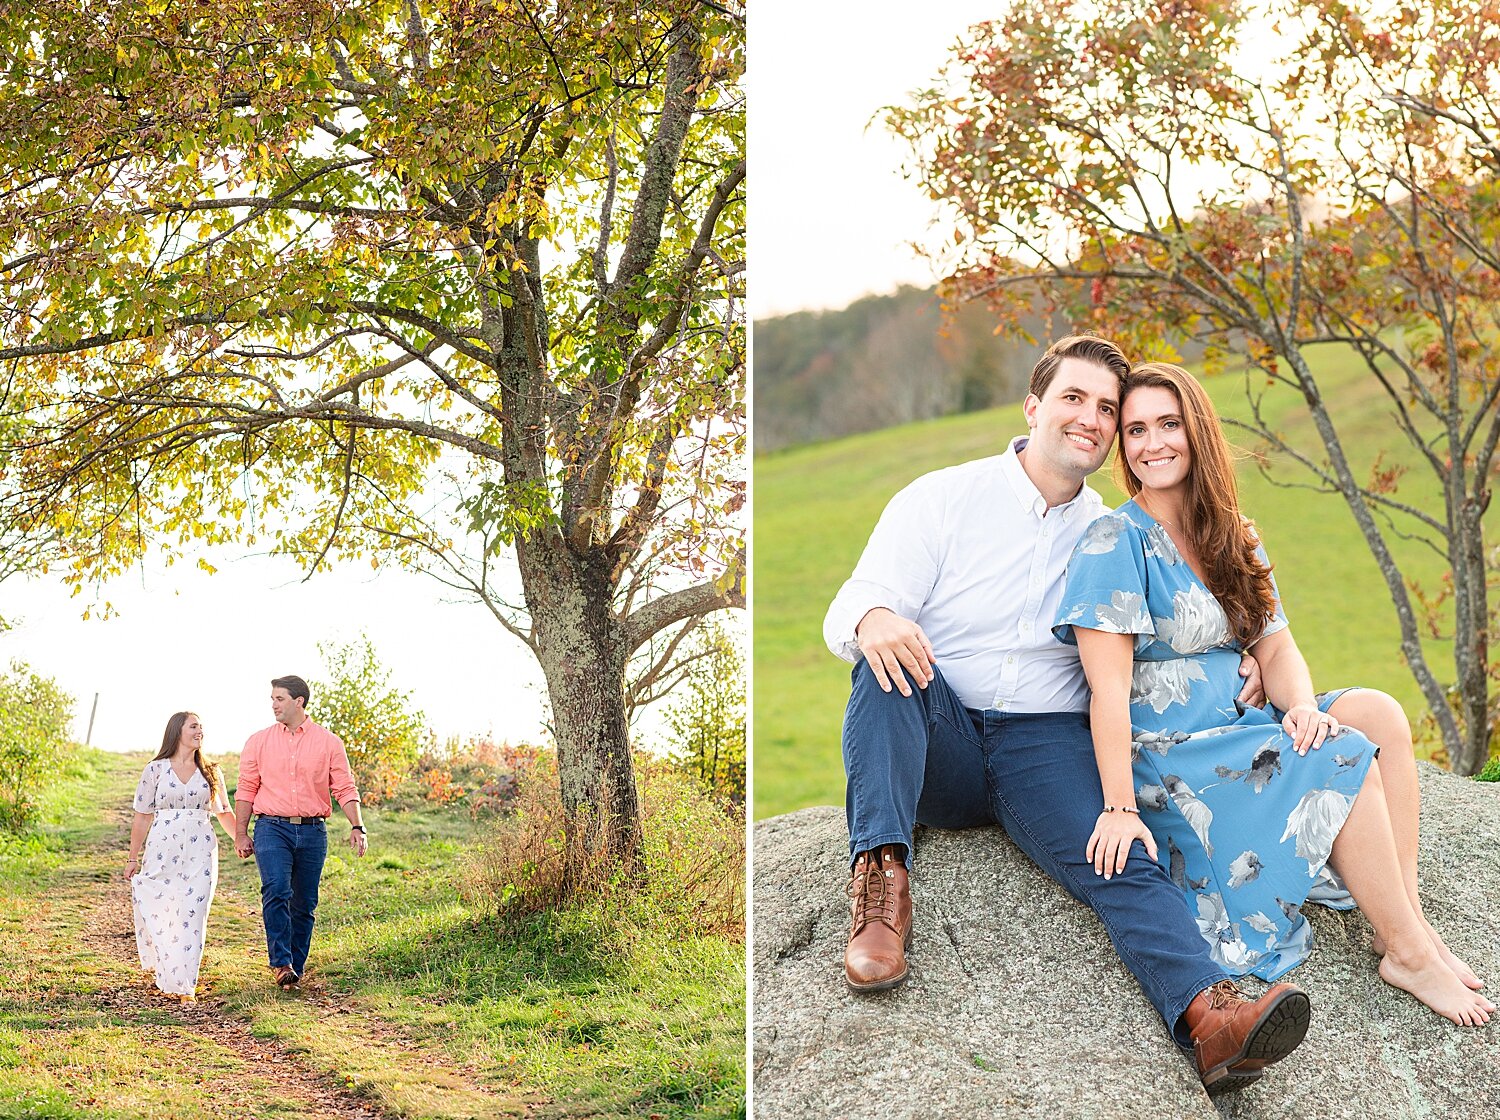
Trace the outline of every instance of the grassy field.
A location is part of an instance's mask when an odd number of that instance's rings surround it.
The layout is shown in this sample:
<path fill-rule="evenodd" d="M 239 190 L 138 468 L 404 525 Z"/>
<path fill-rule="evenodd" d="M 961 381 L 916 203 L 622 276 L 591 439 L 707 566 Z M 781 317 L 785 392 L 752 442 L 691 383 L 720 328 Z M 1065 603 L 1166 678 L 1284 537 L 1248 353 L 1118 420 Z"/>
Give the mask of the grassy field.
<path fill-rule="evenodd" d="M 754 566 L 754 814 L 758 819 L 812 804 L 843 803 L 839 729 L 848 689 L 848 667 L 828 653 L 821 639 L 822 616 L 838 588 L 851 571 L 884 504 L 901 486 L 931 469 L 1003 451 L 1009 436 L 1026 431 L 1019 405 L 890 429 L 757 458 L 755 463 Z M 1415 720 L 1426 708 L 1400 653 L 1398 621 L 1379 571 L 1342 497 L 1301 487 L 1286 488 L 1265 480 L 1247 457 L 1240 468 L 1243 507 L 1260 525 L 1296 636 L 1320 689 L 1360 682 L 1398 696 Z M 1383 391 L 1351 364 L 1331 361 L 1319 370 L 1344 446 L 1358 472 L 1370 469 L 1381 455 L 1384 466 L 1415 462 L 1415 455 L 1392 425 Z M 1435 590 L 1447 568 L 1442 559 L 1426 547 L 1389 536 L 1407 578 Z M 1298 400 L 1281 399 L 1267 414 L 1294 445 L 1322 459 L 1319 439 Z M 1224 416 L 1245 415 L 1244 375 L 1224 372 L 1206 382 Z M 1442 511 L 1438 488 L 1419 467 L 1401 482 L 1399 498 L 1418 507 Z M 1440 681 L 1452 678 L 1451 652 L 1440 640 L 1426 643 L 1428 659 Z M 1122 501 L 1108 467 L 1092 483 L 1111 505 Z M 1311 476 L 1291 463 L 1274 469 L 1276 480 L 1306 484 Z"/>
<path fill-rule="evenodd" d="M 466 813 L 443 809 L 369 810 L 371 854 L 358 861 L 342 845 L 346 829 L 334 821 L 308 978 L 300 993 L 281 993 L 268 980 L 255 869 L 221 843 L 221 872 L 196 1006 L 184 1007 L 161 996 L 136 970 L 128 895 L 119 877 L 128 835 L 128 799 L 146 757 L 87 752 L 73 762 L 66 781 L 47 794 L 44 829 L 29 840 L 0 839 L 0 935 L 8 946 L 0 1005 L 0 1119 L 291 1117 L 473 1117 L 726 1118 L 744 1116 L 744 945 L 719 938 L 669 939 L 638 931 L 609 933 L 582 919 L 553 918 L 522 928 L 496 926 L 468 911 L 457 888 L 477 829 Z"/>

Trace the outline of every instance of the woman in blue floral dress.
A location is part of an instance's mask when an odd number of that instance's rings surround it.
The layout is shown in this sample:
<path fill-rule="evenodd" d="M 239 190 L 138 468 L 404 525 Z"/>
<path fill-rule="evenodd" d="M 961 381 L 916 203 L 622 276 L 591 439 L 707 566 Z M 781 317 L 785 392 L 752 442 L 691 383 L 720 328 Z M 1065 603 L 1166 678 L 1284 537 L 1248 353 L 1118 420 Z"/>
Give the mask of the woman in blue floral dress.
<path fill-rule="evenodd" d="M 218 844 L 211 817 L 216 816 L 231 839 L 235 834 L 235 817 L 228 804 L 219 770 L 202 756 L 203 725 L 195 714 L 181 711 L 170 717 L 159 753 L 144 769 L 134 800 L 135 815 L 125 876 L 131 883 L 137 949 L 142 970 L 153 973 L 159 990 L 189 1000 L 194 998 L 205 941 L 207 920 L 218 878 Z"/>
<path fill-rule="evenodd" d="M 1381 976 L 1457 1024 L 1484 1024 L 1495 1007 L 1475 990 L 1482 985 L 1427 924 L 1415 896 L 1415 803 L 1403 791 L 1387 804 L 1376 743 L 1338 720 L 1339 694 L 1315 698 L 1307 667 L 1290 634 L 1264 552 L 1238 507 L 1231 456 L 1211 403 L 1199 384 L 1180 367 L 1152 362 L 1133 370 L 1122 399 L 1119 465 L 1131 502 L 1094 522 L 1073 553 L 1055 634 L 1077 644 L 1092 692 L 1091 719 L 1106 807 L 1089 842 L 1088 855 L 1102 875 L 1123 868 L 1133 842 L 1139 839 L 1184 891 L 1215 960 L 1231 973 L 1274 980 L 1306 957 L 1312 932 L 1299 907 L 1308 899 L 1344 909 L 1358 904 L 1376 931 Z M 1276 714 L 1237 706 L 1241 652 L 1252 648 Z M 1397 839 L 1412 836 L 1410 889 Z"/>

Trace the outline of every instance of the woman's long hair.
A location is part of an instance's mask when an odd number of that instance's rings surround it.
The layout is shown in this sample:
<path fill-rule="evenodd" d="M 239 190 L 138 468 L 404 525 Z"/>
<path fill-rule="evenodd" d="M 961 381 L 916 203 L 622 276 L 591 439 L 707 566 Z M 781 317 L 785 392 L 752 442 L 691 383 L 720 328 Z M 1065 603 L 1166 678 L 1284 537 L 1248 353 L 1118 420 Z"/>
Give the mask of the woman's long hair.
<path fill-rule="evenodd" d="M 184 727 L 188 720 L 197 714 L 189 711 L 182 711 L 173 714 L 169 719 L 164 734 L 161 748 L 153 760 L 169 759 L 174 756 Z M 210 800 L 220 789 L 221 776 L 219 766 L 206 760 L 200 745 L 194 752 L 195 766 L 209 784 L 210 790 Z"/>
<path fill-rule="evenodd" d="M 1187 371 L 1173 364 L 1153 362 L 1135 366 L 1126 382 L 1121 403 L 1137 388 L 1156 387 L 1172 391 L 1179 404 L 1191 457 L 1181 529 L 1203 567 L 1207 586 L 1225 611 L 1232 635 L 1245 647 L 1256 640 L 1275 611 L 1275 597 L 1269 567 L 1254 554 L 1257 542 L 1251 523 L 1240 512 L 1231 451 L 1213 404 L 1197 380 Z M 1143 488 L 1124 455 L 1124 423 L 1120 424 L 1117 472 L 1121 485 L 1134 498 Z"/>

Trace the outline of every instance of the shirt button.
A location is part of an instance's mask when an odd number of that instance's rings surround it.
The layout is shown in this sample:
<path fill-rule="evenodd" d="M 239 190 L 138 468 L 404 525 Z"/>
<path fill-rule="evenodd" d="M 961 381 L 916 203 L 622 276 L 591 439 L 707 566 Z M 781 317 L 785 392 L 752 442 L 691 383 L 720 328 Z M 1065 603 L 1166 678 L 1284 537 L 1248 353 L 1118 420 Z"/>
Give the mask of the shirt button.
<path fill-rule="evenodd" d="M 1014 656 L 1006 656 L 1006 664 L 1012 664 L 1015 660 Z"/>

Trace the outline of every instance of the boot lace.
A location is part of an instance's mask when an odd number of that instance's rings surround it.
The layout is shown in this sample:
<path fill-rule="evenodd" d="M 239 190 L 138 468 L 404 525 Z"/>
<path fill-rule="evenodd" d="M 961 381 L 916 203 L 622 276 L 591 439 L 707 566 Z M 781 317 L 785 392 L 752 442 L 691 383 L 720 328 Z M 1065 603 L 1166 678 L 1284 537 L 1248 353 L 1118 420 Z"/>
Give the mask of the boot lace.
<path fill-rule="evenodd" d="M 1209 1010 L 1220 1010 L 1233 1005 L 1251 1002 L 1231 981 L 1225 980 L 1212 985 L 1207 991 Z"/>
<path fill-rule="evenodd" d="M 873 922 L 881 922 L 896 931 L 896 899 L 882 870 L 880 861 L 873 853 L 862 861 L 863 869 L 857 863 L 855 872 L 845 889 L 852 902 L 852 937 Z"/>

